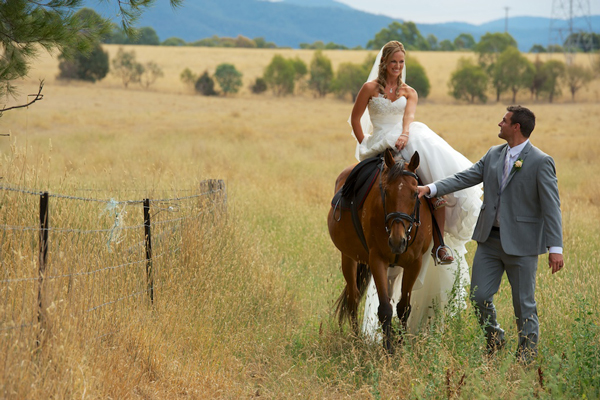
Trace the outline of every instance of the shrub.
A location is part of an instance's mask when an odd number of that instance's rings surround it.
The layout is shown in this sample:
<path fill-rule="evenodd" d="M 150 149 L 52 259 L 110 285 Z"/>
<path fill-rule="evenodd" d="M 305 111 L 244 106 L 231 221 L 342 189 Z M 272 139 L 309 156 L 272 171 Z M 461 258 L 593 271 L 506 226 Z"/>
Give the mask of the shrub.
<path fill-rule="evenodd" d="M 273 58 L 270 64 L 266 67 L 263 78 L 276 96 L 280 96 L 293 93 L 295 84 L 296 70 L 292 61 L 286 59 L 282 56 L 277 54 Z"/>
<path fill-rule="evenodd" d="M 406 64 L 407 72 L 406 70 L 407 83 L 416 90 L 421 98 L 426 98 L 430 92 L 430 83 L 425 70 L 423 66 L 415 59 L 411 58 Z"/>
<path fill-rule="evenodd" d="M 60 72 L 58 77 L 64 79 L 73 79 L 93 82 L 101 80 L 106 76 L 109 70 L 109 57 L 108 53 L 104 51 L 99 43 L 98 43 L 87 56 L 80 53 L 76 54 L 74 58 L 67 60 L 62 53 L 59 57 L 60 62 L 59 67 Z"/>
<path fill-rule="evenodd" d="M 141 79 L 141 76 L 144 70 L 144 66 L 136 61 L 135 51 L 131 51 L 127 52 L 120 48 L 112 62 L 113 68 L 111 72 L 121 78 L 123 85 L 127 88 L 129 83 L 139 83 Z"/>
<path fill-rule="evenodd" d="M 265 92 L 267 89 L 267 84 L 264 78 L 260 77 L 257 77 L 255 82 L 251 87 L 251 89 L 252 93 L 259 94 Z"/>
<path fill-rule="evenodd" d="M 310 67 L 310 76 L 309 85 L 319 97 L 323 97 L 330 91 L 331 83 L 333 79 L 333 71 L 330 59 L 323 54 L 319 49 L 314 54 Z"/>
<path fill-rule="evenodd" d="M 214 80 L 209 76 L 208 71 L 205 71 L 197 80 L 195 84 L 195 90 L 205 96 L 209 96 L 218 95 L 214 88 Z"/>
<path fill-rule="evenodd" d="M 221 88 L 224 94 L 226 95 L 230 93 L 237 93 L 239 89 L 242 85 L 242 74 L 236 69 L 234 65 L 226 63 L 221 63 L 223 64 L 218 65 L 214 76 Z"/>
<path fill-rule="evenodd" d="M 451 91 L 448 93 L 458 100 L 463 99 L 473 103 L 478 99 L 484 103 L 488 100 L 485 91 L 488 84 L 488 76 L 482 66 L 476 65 L 468 59 L 462 58 L 459 62 L 458 68 L 452 73 L 448 84 Z"/>

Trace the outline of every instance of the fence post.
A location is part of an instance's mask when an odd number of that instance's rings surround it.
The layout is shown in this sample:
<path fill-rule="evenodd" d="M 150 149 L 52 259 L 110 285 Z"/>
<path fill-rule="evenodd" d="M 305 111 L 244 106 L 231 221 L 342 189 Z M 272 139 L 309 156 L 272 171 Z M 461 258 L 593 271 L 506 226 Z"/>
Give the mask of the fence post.
<path fill-rule="evenodd" d="M 39 272 L 38 283 L 39 281 L 38 290 L 38 321 L 40 324 L 42 330 L 46 328 L 45 312 L 43 294 L 44 279 L 46 272 L 46 268 L 48 244 L 48 208 L 49 192 L 43 192 L 40 196 L 40 212 L 39 217 L 40 219 L 39 241 L 38 272 Z"/>
<path fill-rule="evenodd" d="M 210 179 L 201 182 L 201 188 L 203 192 L 208 192 L 208 197 L 209 201 L 215 205 L 215 210 L 217 214 L 227 214 L 227 196 L 225 182 L 220 179 Z"/>
<path fill-rule="evenodd" d="M 151 231 L 150 210 L 150 200 L 146 198 L 143 201 L 144 225 L 145 231 L 145 240 L 146 260 L 147 290 L 150 296 L 151 304 L 153 304 L 154 293 L 153 280 L 152 255 Z"/>

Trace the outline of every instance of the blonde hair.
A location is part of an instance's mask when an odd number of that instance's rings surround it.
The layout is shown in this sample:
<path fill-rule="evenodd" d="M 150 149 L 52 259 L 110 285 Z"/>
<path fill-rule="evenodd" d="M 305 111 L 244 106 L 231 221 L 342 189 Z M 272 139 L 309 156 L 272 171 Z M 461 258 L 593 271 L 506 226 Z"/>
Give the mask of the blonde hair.
<path fill-rule="evenodd" d="M 390 59 L 394 54 L 400 51 L 406 54 L 406 52 L 402 43 L 398 41 L 390 41 L 383 47 L 382 52 L 381 60 L 380 61 L 377 82 L 379 86 L 379 90 L 381 94 L 385 94 L 385 89 L 387 74 L 387 66 Z M 399 94 L 400 87 L 403 83 L 401 78 L 402 74 L 399 75 L 398 78 L 395 96 L 398 96 Z"/>

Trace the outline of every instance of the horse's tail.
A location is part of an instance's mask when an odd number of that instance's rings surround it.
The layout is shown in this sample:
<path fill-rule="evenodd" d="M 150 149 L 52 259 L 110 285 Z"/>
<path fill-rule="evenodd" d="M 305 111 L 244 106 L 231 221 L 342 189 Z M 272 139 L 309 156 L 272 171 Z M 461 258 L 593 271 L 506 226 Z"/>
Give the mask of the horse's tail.
<path fill-rule="evenodd" d="M 350 312 L 347 301 L 348 299 L 348 289 L 346 284 L 341 294 L 338 298 L 335 304 L 335 313 L 338 318 L 339 324 L 342 325 L 345 319 L 350 319 Z M 359 293 L 359 303 L 364 295 L 369 283 L 371 276 L 371 272 L 369 267 L 365 264 L 358 263 L 357 268 L 357 285 Z"/>

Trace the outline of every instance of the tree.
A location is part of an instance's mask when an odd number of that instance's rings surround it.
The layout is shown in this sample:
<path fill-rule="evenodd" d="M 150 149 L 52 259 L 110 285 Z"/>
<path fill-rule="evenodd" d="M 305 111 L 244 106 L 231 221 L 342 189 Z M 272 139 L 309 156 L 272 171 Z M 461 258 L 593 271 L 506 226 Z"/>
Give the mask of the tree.
<path fill-rule="evenodd" d="M 549 101 L 551 104 L 553 101 L 553 99 L 561 94 L 561 90 L 559 84 L 559 79 L 564 75 L 565 71 L 565 65 L 563 62 L 556 60 L 548 60 L 543 64 L 542 68 L 542 72 L 546 78 L 544 81 L 544 83 L 540 89 L 540 92 L 548 95 Z"/>
<path fill-rule="evenodd" d="M 471 50 L 475 47 L 476 43 L 475 39 L 474 38 L 471 34 L 465 33 L 463 33 L 458 36 L 455 39 L 453 43 L 456 50 Z"/>
<path fill-rule="evenodd" d="M 439 44 L 439 50 L 442 51 L 455 51 L 455 47 L 453 43 L 449 40 L 445 39 L 446 40 L 442 40 Z"/>
<path fill-rule="evenodd" d="M 113 68 L 111 72 L 121 78 L 123 85 L 127 88 L 130 83 L 139 83 L 144 69 L 143 65 L 136 61 L 135 53 L 133 50 L 128 52 L 121 48 L 120 47 L 112 63 Z"/>
<path fill-rule="evenodd" d="M 148 88 L 152 84 L 160 77 L 164 76 L 163 72 L 159 65 L 152 61 L 149 61 L 143 65 L 143 69 L 140 78 L 140 82 L 144 88 Z"/>
<path fill-rule="evenodd" d="M 582 32 L 574 32 L 569 35 L 565 40 L 563 44 L 564 48 L 573 51 L 592 52 L 600 48 L 600 34 L 596 33 Z"/>
<path fill-rule="evenodd" d="M 166 46 L 185 46 L 188 44 L 183 39 L 176 37 L 170 37 L 162 42 L 161 45 Z"/>
<path fill-rule="evenodd" d="M 426 38 L 429 48 L 431 51 L 435 51 L 439 50 L 439 46 L 437 37 L 435 35 L 431 34 L 429 34 Z"/>
<path fill-rule="evenodd" d="M 277 46 L 272 42 L 268 42 L 262 37 L 257 37 L 253 39 L 256 44 L 256 47 L 259 48 L 276 48 Z"/>
<path fill-rule="evenodd" d="M 291 62 L 282 56 L 277 54 L 278 55 L 274 55 L 269 65 L 265 69 L 264 75 L 263 77 L 268 85 L 276 96 L 280 96 L 293 93 L 294 89 L 296 73 L 293 62 Z"/>
<path fill-rule="evenodd" d="M 214 88 L 214 80 L 209 76 L 208 71 L 205 71 L 198 79 L 195 84 L 196 91 L 206 96 L 211 96 L 218 95 Z"/>
<path fill-rule="evenodd" d="M 406 63 L 406 76 L 410 86 L 414 88 L 418 93 L 420 98 L 426 98 L 430 91 L 430 83 L 425 70 L 423 66 L 416 59 L 412 58 Z"/>
<path fill-rule="evenodd" d="M 71 59 L 67 59 L 62 53 L 59 57 L 59 68 L 60 72 L 58 77 L 64 79 L 72 79 L 93 82 L 101 80 L 106 76 L 109 70 L 109 57 L 108 53 L 104 51 L 98 42 L 89 54 L 78 53 Z"/>
<path fill-rule="evenodd" d="M 251 87 L 251 92 L 255 94 L 259 94 L 265 92 L 267 89 L 267 84 L 264 78 L 258 77 L 257 77 L 254 84 Z"/>
<path fill-rule="evenodd" d="M 81 0 L 42 0 L 38 1 L 12 0 L 0 2 L 0 52 L 3 56 L 0 60 L 0 96 L 15 95 L 15 86 L 11 83 L 27 76 L 31 65 L 39 54 L 40 48 L 50 52 L 58 48 L 68 58 L 77 53 L 88 53 L 95 47 L 97 40 L 110 31 L 110 25 L 106 20 L 95 18 L 80 18 L 73 12 L 80 8 Z M 140 16 L 143 10 L 151 4 L 151 0 L 117 1 L 123 25 L 128 31 Z M 169 0 L 174 7 L 181 4 L 182 0 Z"/>
<path fill-rule="evenodd" d="M 332 90 L 339 98 L 343 98 L 350 93 L 353 102 L 354 102 L 358 93 L 368 77 L 370 70 L 363 65 L 347 62 L 339 65 L 336 77 L 335 78 L 332 83 Z"/>
<path fill-rule="evenodd" d="M 160 40 L 155 30 L 151 27 L 132 28 L 131 34 L 128 34 L 126 30 L 113 24 L 112 32 L 105 38 L 104 42 L 112 44 L 125 44 L 148 45 L 160 45 Z"/>
<path fill-rule="evenodd" d="M 242 85 L 242 74 L 236 69 L 234 65 L 226 63 L 221 63 L 223 64 L 218 65 L 214 76 L 216 80 L 219 84 L 222 90 L 225 95 L 232 93 L 237 93 L 239 89 Z"/>
<path fill-rule="evenodd" d="M 392 40 L 401 41 L 407 50 L 429 50 L 429 43 L 421 34 L 416 25 L 412 22 L 408 22 L 400 23 L 394 20 L 388 27 L 383 29 L 375 35 L 375 38 L 367 43 L 367 49 L 380 49 L 388 42 Z"/>
<path fill-rule="evenodd" d="M 594 76 L 592 70 L 576 64 L 566 66 L 565 72 L 565 81 L 570 91 L 572 96 L 572 100 L 575 101 L 575 95 L 577 91 L 587 84 L 593 80 Z"/>
<path fill-rule="evenodd" d="M 189 68 L 185 68 L 180 75 L 180 80 L 185 84 L 194 88 L 196 83 L 198 79 L 198 76 L 192 72 Z"/>
<path fill-rule="evenodd" d="M 331 82 L 333 78 L 333 71 L 330 59 L 323 54 L 319 49 L 314 54 L 310 67 L 310 74 L 309 85 L 319 97 L 324 97 L 330 90 Z"/>
<path fill-rule="evenodd" d="M 511 35 L 507 33 L 489 33 L 489 32 L 482 36 L 479 42 L 475 45 L 474 50 L 479 56 L 479 60 L 480 64 L 489 70 L 497 58 L 500 53 L 510 46 L 517 48 L 517 43 Z"/>
<path fill-rule="evenodd" d="M 103 79 L 109 71 L 109 57 L 108 53 L 103 51 L 99 40 L 97 40 L 89 53 L 76 53 L 71 56 L 63 52 L 59 55 L 59 68 L 60 72 L 58 78 L 67 79 L 73 79 L 93 82 Z M 106 23 L 95 11 L 88 8 L 83 8 L 73 15 L 81 20 L 97 21 L 98 25 Z"/>
<path fill-rule="evenodd" d="M 533 76 L 530 85 L 530 90 L 532 98 L 535 96 L 535 98 L 537 101 L 547 78 L 546 72 L 543 67 L 543 63 L 540 59 L 538 55 L 533 64 Z"/>
<path fill-rule="evenodd" d="M 492 80 L 492 84 L 496 91 L 496 101 L 499 101 L 502 93 L 507 90 L 511 90 L 513 95 L 512 100 L 513 105 L 516 101 L 516 95 L 520 89 L 529 88 L 533 79 L 534 73 L 534 67 L 525 56 L 524 57 L 516 47 L 509 46 L 499 55 L 497 61 L 493 64 L 491 74 Z"/>
<path fill-rule="evenodd" d="M 488 84 L 488 76 L 482 66 L 476 65 L 469 59 L 461 58 L 459 61 L 457 69 L 452 73 L 449 83 L 450 95 L 459 100 L 461 99 L 466 100 L 472 103 L 477 99 L 484 103 L 488 100 L 485 91 Z"/>
<path fill-rule="evenodd" d="M 531 53 L 546 53 L 547 51 L 545 47 L 539 44 L 534 44 L 529 51 Z"/>

